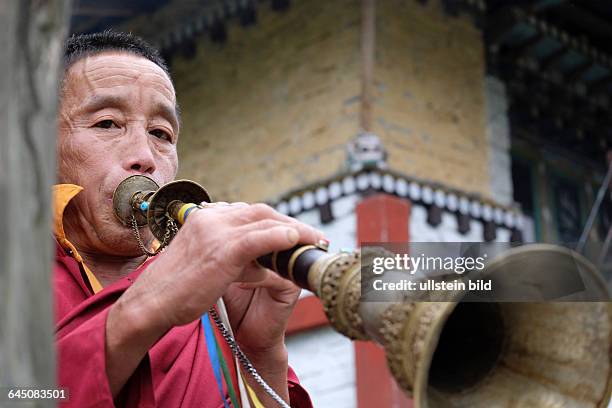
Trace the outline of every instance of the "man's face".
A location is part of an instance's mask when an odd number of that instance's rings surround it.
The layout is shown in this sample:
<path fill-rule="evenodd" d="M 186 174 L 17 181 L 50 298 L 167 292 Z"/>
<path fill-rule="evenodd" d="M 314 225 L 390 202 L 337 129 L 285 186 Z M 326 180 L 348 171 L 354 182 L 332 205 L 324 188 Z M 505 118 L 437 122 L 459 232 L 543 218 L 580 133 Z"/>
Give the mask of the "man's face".
<path fill-rule="evenodd" d="M 171 81 L 162 69 L 148 59 L 130 54 L 112 51 L 84 58 L 76 62 L 67 72 L 59 110 L 58 155 L 58 182 L 81 185 L 84 189 L 67 208 L 64 218 L 64 225 L 69 239 L 81 250 L 92 253 L 101 253 L 120 256 L 133 256 L 139 254 L 138 247 L 130 229 L 122 225 L 115 217 L 112 208 L 112 194 L 119 183 L 128 176 L 137 174 L 146 175 L 162 185 L 174 179 L 178 166 L 176 145 L 179 133 L 175 94 Z"/>

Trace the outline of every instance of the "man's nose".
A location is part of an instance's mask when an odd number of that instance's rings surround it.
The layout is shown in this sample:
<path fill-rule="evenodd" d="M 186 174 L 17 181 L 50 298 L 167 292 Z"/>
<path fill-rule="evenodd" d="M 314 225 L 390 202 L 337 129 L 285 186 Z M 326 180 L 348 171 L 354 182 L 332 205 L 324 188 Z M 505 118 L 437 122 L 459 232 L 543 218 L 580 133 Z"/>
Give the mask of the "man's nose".
<path fill-rule="evenodd" d="M 140 173 L 147 173 L 152 174 L 156 168 L 155 162 L 154 147 L 151 141 L 151 137 L 146 130 L 139 126 L 133 126 L 128 133 L 126 151 L 127 155 L 125 157 L 124 168 L 129 171 L 136 171 Z"/>

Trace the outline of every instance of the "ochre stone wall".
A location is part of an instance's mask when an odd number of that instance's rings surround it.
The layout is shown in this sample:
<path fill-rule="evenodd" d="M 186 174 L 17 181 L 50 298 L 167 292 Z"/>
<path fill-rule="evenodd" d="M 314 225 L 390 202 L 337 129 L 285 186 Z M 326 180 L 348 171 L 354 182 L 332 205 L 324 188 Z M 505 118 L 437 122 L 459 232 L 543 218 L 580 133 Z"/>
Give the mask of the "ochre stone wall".
<path fill-rule="evenodd" d="M 345 168 L 345 144 L 359 132 L 361 4 L 360 0 L 295 0 L 286 12 L 276 13 L 261 4 L 256 25 L 244 28 L 234 22 L 228 23 L 228 40 L 222 46 L 200 38 L 196 57 L 190 60 L 175 57 L 172 68 L 183 115 L 183 124 L 179 145 L 181 168 L 179 176 L 199 180 L 217 200 L 270 201 L 289 191 L 331 176 Z M 424 6 L 412 0 L 378 0 L 377 17 L 373 129 L 382 139 L 389 153 L 388 164 L 393 170 L 469 192 L 490 196 L 487 155 L 488 145 L 485 130 L 484 73 L 484 51 L 480 32 L 467 17 L 446 16 L 437 0 L 431 0 Z"/>
<path fill-rule="evenodd" d="M 460 190 L 489 196 L 488 143 L 485 130 L 484 71 L 485 67 L 482 34 L 466 16 L 454 17 L 445 15 L 439 1 L 429 1 L 424 7 L 414 1 L 396 0 L 377 1 L 376 61 L 374 75 L 376 80 L 373 130 L 382 140 L 389 152 L 388 164 L 393 169 L 418 178 L 434 181 Z"/>
<path fill-rule="evenodd" d="M 179 140 L 180 176 L 194 179 L 202 183 L 216 200 L 239 200 L 244 201 L 271 200 L 288 191 L 333 175 L 343 168 L 345 160 L 345 143 L 358 132 L 360 6 L 357 0 L 310 0 L 293 2 L 287 12 L 275 13 L 263 4 L 259 8 L 257 25 L 244 28 L 233 22 L 228 25 L 228 40 L 224 45 L 213 44 L 207 39 L 199 40 L 196 58 L 189 60 L 175 59 L 172 66 L 179 102 L 183 111 L 183 127 Z"/>

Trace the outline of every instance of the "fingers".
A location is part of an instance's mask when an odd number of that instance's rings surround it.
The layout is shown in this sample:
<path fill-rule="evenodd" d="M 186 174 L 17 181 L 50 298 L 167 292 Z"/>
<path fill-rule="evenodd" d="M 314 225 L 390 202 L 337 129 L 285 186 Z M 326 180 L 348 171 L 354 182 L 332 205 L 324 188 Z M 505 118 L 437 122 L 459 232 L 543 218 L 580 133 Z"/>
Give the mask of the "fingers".
<path fill-rule="evenodd" d="M 319 240 L 320 232 L 306 224 L 298 222 L 287 222 L 271 219 L 264 219 L 244 225 L 238 228 L 240 234 L 244 234 L 258 230 L 264 230 L 276 227 L 282 227 L 282 226 L 296 230 L 299 236 L 296 243 L 314 243 Z"/>
<path fill-rule="evenodd" d="M 252 205 L 242 202 L 231 203 L 219 202 L 214 203 L 205 203 L 204 210 L 207 215 L 216 214 L 220 215 L 222 214 L 230 218 L 231 223 L 238 226 L 254 224 L 253 228 L 270 228 L 276 225 L 266 222 L 272 220 L 284 223 L 297 229 L 300 235 L 299 242 L 308 243 L 314 243 L 324 238 L 324 234 L 313 227 L 303 223 L 293 218 L 280 213 L 269 206 L 261 203 Z"/>
<path fill-rule="evenodd" d="M 242 207 L 236 207 L 235 215 L 236 215 L 237 222 L 244 223 L 254 222 L 265 219 L 271 219 L 295 225 L 306 225 L 292 217 L 280 213 L 268 205 L 266 204 L 258 203 L 256 204 L 248 205 L 248 207 L 240 206 Z M 323 237 L 323 234 L 310 226 L 306 228 L 310 228 L 316 238 L 313 242 Z"/>
<path fill-rule="evenodd" d="M 204 202 L 200 203 L 200 207 L 205 210 L 208 211 L 223 212 L 233 210 L 240 208 L 244 209 L 245 208 L 249 207 L 249 204 L 242 202 L 231 202 L 233 203 L 224 202 L 218 201 L 220 202 L 211 202 L 213 203 Z"/>
<path fill-rule="evenodd" d="M 237 287 L 241 289 L 246 290 L 261 288 L 267 290 L 267 295 L 276 302 L 284 304 L 288 306 L 293 306 L 298 301 L 301 290 L 299 287 L 289 280 L 283 278 L 272 271 L 260 268 L 266 272 L 262 279 L 255 281 L 238 283 Z"/>
<path fill-rule="evenodd" d="M 231 241 L 227 243 L 228 260 L 233 265 L 244 265 L 245 261 L 253 260 L 259 257 L 272 252 L 288 249 L 294 246 L 298 243 L 300 236 L 296 228 L 284 225 L 278 225 L 270 228 L 258 229 L 253 229 L 237 236 Z"/>
<path fill-rule="evenodd" d="M 253 262 L 247 266 L 242 273 L 237 282 L 241 282 L 246 285 L 255 285 L 254 287 L 258 286 L 262 282 L 269 278 L 269 273 L 276 274 L 260 266 L 254 262 Z"/>
<path fill-rule="evenodd" d="M 265 271 L 264 275 L 258 272 L 257 279 L 248 278 L 248 282 L 246 279 L 241 281 L 239 287 L 243 289 L 251 289 L 260 287 L 277 291 L 289 290 L 300 290 L 299 287 L 289 280 L 283 278 L 275 272 L 259 267 L 260 271 Z M 250 270 L 248 274 L 256 272 L 251 270 Z"/>
<path fill-rule="evenodd" d="M 255 220 L 268 218 L 290 224 L 295 227 L 300 231 L 300 242 L 305 242 L 314 243 L 324 238 L 324 234 L 320 231 L 311 226 L 301 222 L 294 218 L 280 213 L 265 204 L 257 204 L 250 207 L 256 207 L 252 214 L 255 218 Z"/>
<path fill-rule="evenodd" d="M 209 238 L 210 231 L 215 231 L 218 238 L 221 239 L 219 251 L 222 259 L 226 259 L 233 266 L 243 268 L 254 259 L 266 254 L 291 248 L 300 243 L 315 243 L 324 238 L 322 233 L 314 228 L 295 219 L 279 213 L 267 205 L 263 204 L 227 203 L 207 203 L 202 210 L 195 211 L 193 226 L 196 232 L 196 236 L 202 235 L 201 239 Z"/>

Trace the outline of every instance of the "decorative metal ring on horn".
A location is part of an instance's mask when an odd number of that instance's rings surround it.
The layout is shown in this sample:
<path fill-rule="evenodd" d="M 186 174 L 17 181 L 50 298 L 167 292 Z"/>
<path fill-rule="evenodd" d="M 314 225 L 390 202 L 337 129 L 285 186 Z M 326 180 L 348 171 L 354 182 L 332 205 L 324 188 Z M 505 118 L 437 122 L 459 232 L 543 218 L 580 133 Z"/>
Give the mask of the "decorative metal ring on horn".
<path fill-rule="evenodd" d="M 131 216 L 135 217 L 139 226 L 147 225 L 153 234 L 160 242 L 166 234 L 166 218 L 171 216 L 170 204 L 174 202 L 199 204 L 203 202 L 211 202 L 211 198 L 207 191 L 199 184 L 190 180 L 177 180 L 164 185 L 160 188 L 156 182 L 146 176 L 134 175 L 122 181 L 115 190 L 113 197 L 113 207 L 116 216 L 123 224 L 129 226 L 131 222 Z"/>

